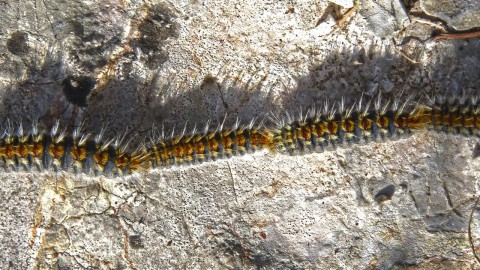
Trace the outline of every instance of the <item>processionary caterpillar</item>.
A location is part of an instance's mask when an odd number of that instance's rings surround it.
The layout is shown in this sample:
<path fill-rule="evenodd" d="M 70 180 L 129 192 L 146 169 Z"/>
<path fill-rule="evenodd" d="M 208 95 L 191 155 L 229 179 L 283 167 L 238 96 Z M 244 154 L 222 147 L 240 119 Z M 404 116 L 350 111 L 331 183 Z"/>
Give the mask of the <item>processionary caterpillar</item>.
<path fill-rule="evenodd" d="M 0 156 L 4 170 L 24 170 L 28 171 L 35 168 L 40 171 L 45 170 L 64 171 L 77 173 L 82 172 L 88 174 L 121 175 L 131 173 L 139 168 L 146 156 L 142 151 L 136 151 L 130 152 L 126 151 L 126 145 L 121 146 L 121 140 L 115 140 L 106 141 L 102 140 L 103 132 L 92 138 L 91 134 L 83 132 L 81 128 L 77 128 L 70 134 L 59 130 L 59 121 L 51 128 L 50 132 L 39 132 L 35 122 L 28 133 L 25 133 L 21 124 L 13 133 L 11 128 L 6 129 L 0 139 Z"/>
<path fill-rule="evenodd" d="M 0 139 L 0 159 L 5 170 L 49 170 L 112 176 L 125 175 L 141 170 L 197 163 L 240 155 L 262 149 L 268 149 L 273 152 L 295 154 L 322 151 L 348 145 L 388 139 L 397 139 L 419 130 L 429 130 L 480 137 L 480 103 L 477 98 L 432 98 L 423 104 L 418 103 L 411 107 L 406 101 L 403 105 L 396 101 L 382 104 L 381 99 L 364 103 L 362 99 L 347 110 L 342 100 L 338 106 L 329 106 L 326 102 L 319 111 L 312 109 L 294 119 L 287 114 L 283 117 L 271 116 L 270 124 L 255 125 L 253 120 L 247 127 L 237 124 L 224 130 L 223 125 L 214 130 L 204 129 L 202 133 L 195 130 L 188 134 L 184 132 L 178 136 L 163 137 L 139 149 L 130 152 L 127 147 L 128 143 L 123 143 L 120 139 L 104 140 L 101 132 L 96 136 L 86 133 L 79 127 L 71 133 L 60 131 L 58 121 L 49 132 L 39 132 L 35 123 L 29 132 L 25 132 L 21 125 L 14 131 L 10 128 L 6 129 Z"/>

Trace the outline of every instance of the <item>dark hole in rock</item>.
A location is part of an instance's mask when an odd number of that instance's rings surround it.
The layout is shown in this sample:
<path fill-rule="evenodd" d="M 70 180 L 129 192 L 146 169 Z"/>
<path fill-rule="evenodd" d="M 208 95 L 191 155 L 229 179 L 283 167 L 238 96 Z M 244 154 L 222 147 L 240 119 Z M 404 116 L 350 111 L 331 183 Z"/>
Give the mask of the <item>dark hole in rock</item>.
<path fill-rule="evenodd" d="M 13 54 L 21 56 L 25 55 L 29 52 L 29 48 L 27 43 L 28 37 L 27 33 L 21 32 L 22 31 L 18 31 L 13 33 L 12 33 L 10 37 L 7 41 L 7 49 Z"/>
<path fill-rule="evenodd" d="M 83 77 L 76 78 L 70 77 L 66 78 L 62 83 L 63 87 L 63 92 L 66 97 L 67 101 L 72 103 L 81 107 L 87 107 L 87 97 L 95 86 L 95 80 L 89 77 Z"/>
<path fill-rule="evenodd" d="M 136 249 L 143 248 L 144 246 L 141 238 L 140 235 L 130 235 L 129 238 L 129 243 L 132 248 Z"/>
<path fill-rule="evenodd" d="M 381 203 L 385 201 L 390 200 L 394 194 L 395 190 L 395 186 L 392 184 L 382 188 L 380 191 L 379 190 L 375 196 L 375 200 L 377 203 Z"/>

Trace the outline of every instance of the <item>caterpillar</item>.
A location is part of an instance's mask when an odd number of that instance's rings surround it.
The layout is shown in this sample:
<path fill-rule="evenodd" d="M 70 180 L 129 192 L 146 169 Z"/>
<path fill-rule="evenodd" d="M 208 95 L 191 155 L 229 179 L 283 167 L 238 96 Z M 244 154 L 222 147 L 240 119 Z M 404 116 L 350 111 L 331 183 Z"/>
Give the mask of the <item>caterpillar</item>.
<path fill-rule="evenodd" d="M 476 96 L 469 98 L 463 96 L 459 98 L 454 98 L 438 97 L 429 99 L 427 107 L 428 107 L 431 120 L 428 124 L 428 128 L 438 131 L 454 134 L 460 134 L 466 136 L 473 136 L 480 137 L 480 104 L 479 100 Z"/>
<path fill-rule="evenodd" d="M 120 139 L 107 141 L 102 140 L 104 130 L 92 138 L 92 134 L 84 133 L 81 127 L 77 128 L 69 135 L 66 130 L 60 131 L 59 126 L 59 121 L 54 125 L 49 132 L 38 132 L 37 123 L 34 123 L 29 133 L 25 133 L 21 123 L 15 131 L 10 128 L 6 129 L 0 139 L 0 159 L 5 170 L 22 170 L 29 171 L 33 169 L 40 171 L 46 170 L 63 171 L 78 173 L 112 175 L 114 176 L 128 174 L 136 170 L 142 163 L 145 156 L 141 151 L 128 152 L 125 145 L 121 146 L 122 142 Z"/>
<path fill-rule="evenodd" d="M 371 110 L 371 100 L 363 108 L 362 99 L 360 99 L 357 105 L 345 110 L 344 100 L 339 103 L 338 108 L 330 107 L 327 102 L 319 112 L 314 109 L 310 110 L 305 116 L 302 113 L 299 118 L 294 120 L 287 114 L 286 119 L 282 119 L 274 118 L 277 128 L 274 132 L 274 143 L 280 152 L 287 152 L 291 154 L 313 151 L 321 151 L 347 144 L 375 141 L 378 139 L 395 139 L 410 134 L 415 130 L 421 129 L 430 121 L 428 109 L 422 108 L 416 108 L 410 111 L 405 111 L 406 103 L 399 107 L 399 102 L 394 102 L 391 107 L 389 102 L 382 106 L 380 98 L 375 102 Z"/>
<path fill-rule="evenodd" d="M 195 128 L 191 134 L 186 135 L 182 131 L 182 135 L 165 140 L 161 140 L 146 150 L 149 154 L 152 167 L 166 167 L 176 165 L 185 164 L 200 163 L 209 160 L 216 160 L 225 157 L 231 157 L 237 155 L 243 155 L 249 152 L 253 152 L 260 149 L 272 147 L 273 137 L 271 133 L 268 129 L 259 129 L 259 127 L 255 127 L 255 120 L 252 120 L 249 125 L 240 127 L 238 121 L 231 129 L 223 130 L 223 124 L 214 131 L 209 131 L 208 124 L 202 133 L 197 133 Z"/>
<path fill-rule="evenodd" d="M 60 129 L 58 120 L 49 132 L 39 132 L 35 122 L 29 132 L 25 132 L 21 124 L 14 132 L 10 127 L 6 129 L 0 137 L 0 165 L 7 171 L 25 170 L 30 171 L 34 169 L 41 171 L 48 170 L 111 176 L 127 175 L 137 171 L 198 163 L 241 155 L 263 149 L 282 154 L 297 154 L 322 151 L 353 144 L 365 143 L 378 140 L 393 140 L 407 136 L 419 130 L 431 130 L 439 132 L 480 137 L 480 103 L 478 98 L 453 98 L 437 97 L 411 106 L 408 100 L 401 105 L 398 101 L 382 103 L 380 97 L 375 102 L 370 101 L 363 105 L 363 98 L 346 110 L 343 99 L 337 106 L 330 106 L 326 102 L 321 110 L 312 109 L 294 119 L 287 113 L 285 117 L 279 118 L 272 114 L 269 126 L 262 123 L 255 125 L 255 121 L 251 121 L 249 125 L 241 126 L 238 122 L 230 128 L 224 129 L 223 124 L 213 131 L 207 127 L 200 133 L 195 129 L 187 135 L 184 130 L 179 136 L 162 137 L 146 145 L 134 150 L 128 149 L 128 143 L 121 139 L 103 140 L 103 130 L 95 136 L 86 132 L 80 127 L 75 129 L 70 133 Z"/>
<path fill-rule="evenodd" d="M 465 97 L 448 99 L 444 97 L 431 98 L 424 105 L 418 103 L 412 108 L 408 108 L 408 99 L 402 106 L 398 101 L 388 102 L 383 105 L 380 97 L 371 106 L 371 100 L 363 107 L 361 98 L 357 104 L 346 111 L 343 99 L 339 104 L 337 109 L 329 107 L 328 103 L 325 103 L 321 111 L 310 110 L 306 115 L 301 114 L 295 121 L 287 114 L 285 118 L 281 119 L 274 117 L 272 118 L 277 127 L 272 133 L 274 134 L 273 143 L 278 151 L 294 154 L 331 149 L 347 144 L 358 143 L 380 140 L 391 139 L 392 140 L 407 136 L 418 130 L 431 130 L 455 134 L 480 137 L 480 104 L 475 96 L 469 99 Z"/>

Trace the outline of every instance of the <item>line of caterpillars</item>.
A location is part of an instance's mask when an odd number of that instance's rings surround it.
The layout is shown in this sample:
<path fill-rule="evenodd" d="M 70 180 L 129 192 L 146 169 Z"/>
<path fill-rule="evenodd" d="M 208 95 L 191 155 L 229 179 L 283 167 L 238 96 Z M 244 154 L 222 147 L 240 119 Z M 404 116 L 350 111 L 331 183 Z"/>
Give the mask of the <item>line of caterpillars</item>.
<path fill-rule="evenodd" d="M 337 106 L 330 107 L 326 103 L 319 112 L 313 109 L 295 119 L 286 114 L 286 117 L 271 117 L 272 127 L 266 127 L 262 124 L 256 126 L 253 120 L 250 125 L 244 126 L 235 125 L 229 129 L 218 128 L 213 131 L 206 129 L 202 132 L 193 131 L 189 134 L 183 133 L 177 137 L 161 138 L 138 150 L 129 151 L 127 145 L 120 140 L 104 141 L 101 133 L 94 137 L 77 128 L 70 134 L 60 130 L 58 123 L 47 133 L 38 131 L 35 125 L 27 135 L 20 126 L 15 132 L 4 132 L 0 140 L 0 159 L 6 171 L 29 170 L 36 169 L 40 171 L 49 170 L 112 176 L 131 174 L 136 171 L 180 165 L 200 163 L 205 161 L 240 155 L 262 149 L 266 149 L 280 153 L 297 154 L 322 151 L 351 144 L 366 143 L 371 141 L 401 138 L 415 131 L 427 129 L 449 133 L 480 137 L 480 101 L 476 98 L 441 98 L 431 99 L 423 105 L 417 104 L 406 111 L 408 101 L 401 105 L 397 102 L 382 104 L 380 99 L 362 104 L 363 99 L 349 109 L 345 109 L 343 101 Z"/>

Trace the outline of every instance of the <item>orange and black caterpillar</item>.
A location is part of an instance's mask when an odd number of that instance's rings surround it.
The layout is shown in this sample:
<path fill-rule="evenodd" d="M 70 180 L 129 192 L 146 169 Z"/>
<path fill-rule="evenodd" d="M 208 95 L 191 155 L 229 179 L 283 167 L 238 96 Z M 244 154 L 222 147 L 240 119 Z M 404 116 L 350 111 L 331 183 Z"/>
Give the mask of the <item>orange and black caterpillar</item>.
<path fill-rule="evenodd" d="M 94 137 L 77 127 L 71 134 L 59 130 L 58 121 L 49 132 L 39 132 L 35 124 L 29 132 L 25 134 L 21 124 L 14 132 L 9 127 L 0 138 L 0 165 L 7 170 L 49 170 L 112 176 L 129 174 L 139 170 L 167 167 L 177 165 L 198 163 L 243 154 L 261 149 L 268 149 L 275 152 L 294 154 L 332 149 L 339 146 L 385 139 L 396 139 L 419 130 L 429 130 L 480 137 L 480 101 L 476 98 L 436 98 L 409 107 L 408 102 L 401 105 L 397 102 L 382 104 L 380 99 L 374 102 L 369 102 L 364 106 L 361 98 L 356 105 L 345 111 L 343 100 L 337 108 L 326 105 L 319 111 L 312 110 L 295 120 L 288 116 L 282 119 L 272 117 L 273 126 L 255 125 L 253 120 L 250 125 L 239 127 L 238 123 L 229 129 L 223 129 L 223 125 L 212 131 L 207 128 L 202 132 L 194 131 L 187 135 L 183 132 L 180 136 L 156 140 L 138 150 L 129 151 L 126 143 L 119 139 L 107 141 L 102 139 L 103 132 Z"/>
<path fill-rule="evenodd" d="M 441 97 L 433 98 L 428 101 L 427 107 L 431 118 L 428 124 L 428 128 L 438 131 L 454 134 L 461 134 L 467 136 L 473 136 L 480 137 L 480 103 L 478 97 L 467 98 L 465 96 L 458 98 L 451 98 Z"/>
<path fill-rule="evenodd" d="M 382 105 L 380 98 L 371 106 L 372 102 L 368 102 L 363 108 L 362 100 L 361 98 L 357 105 L 345 111 L 343 99 L 337 108 L 331 107 L 326 103 L 321 111 L 310 110 L 305 116 L 301 115 L 297 120 L 292 120 L 289 115 L 284 119 L 272 118 L 278 127 L 274 131 L 274 143 L 277 149 L 281 152 L 287 152 L 292 154 L 310 151 L 321 151 L 346 144 L 366 142 L 389 138 L 392 139 L 400 138 L 401 136 L 411 134 L 413 130 L 422 129 L 430 120 L 429 111 L 427 108 L 417 107 L 409 111 L 405 111 L 406 104 L 400 106 L 398 102 L 394 102 L 390 107 L 389 103 Z"/>
<path fill-rule="evenodd" d="M 234 127 L 224 130 L 222 125 L 217 129 L 213 131 L 208 131 L 208 124 L 203 132 L 197 133 L 195 130 L 188 135 L 184 134 L 164 140 L 160 140 L 147 149 L 150 162 L 153 167 L 166 167 L 174 165 L 200 163 L 209 160 L 215 160 L 226 157 L 231 157 L 237 155 L 243 155 L 248 152 L 253 152 L 260 149 L 272 147 L 273 138 L 272 133 L 267 129 L 261 129 L 254 126 L 254 120 L 247 126 L 239 127 L 238 120 Z"/>
<path fill-rule="evenodd" d="M 77 128 L 70 134 L 59 130 L 59 121 L 52 128 L 50 132 L 39 132 L 36 123 L 34 123 L 30 132 L 25 134 L 21 124 L 14 132 L 11 128 L 7 129 L 0 138 L 0 158 L 3 167 L 7 170 L 24 170 L 28 171 L 35 169 L 41 171 L 45 170 L 64 171 L 77 173 L 82 172 L 87 174 L 120 175 L 128 174 L 136 170 L 142 163 L 145 156 L 141 151 L 136 151 L 130 152 L 126 151 L 126 145 L 121 146 L 121 140 L 102 141 L 103 132 L 92 138 L 91 134 L 83 133 L 81 128 Z"/>
<path fill-rule="evenodd" d="M 480 104 L 477 98 L 445 98 L 441 97 L 431 99 L 424 105 L 418 103 L 412 108 L 407 108 L 407 102 L 400 106 L 399 102 L 387 103 L 382 106 L 380 97 L 372 106 L 370 101 L 363 107 L 361 98 L 357 105 L 346 111 L 342 101 L 337 109 L 331 108 L 326 103 L 320 113 L 313 110 L 309 111 L 306 116 L 302 115 L 296 120 L 292 120 L 288 113 L 286 119 L 272 118 L 278 127 L 271 132 L 274 134 L 273 143 L 278 151 L 293 154 L 311 151 L 320 151 L 348 144 L 374 141 L 378 139 L 395 139 L 408 135 L 417 130 L 432 130 L 455 134 L 480 137 Z"/>

